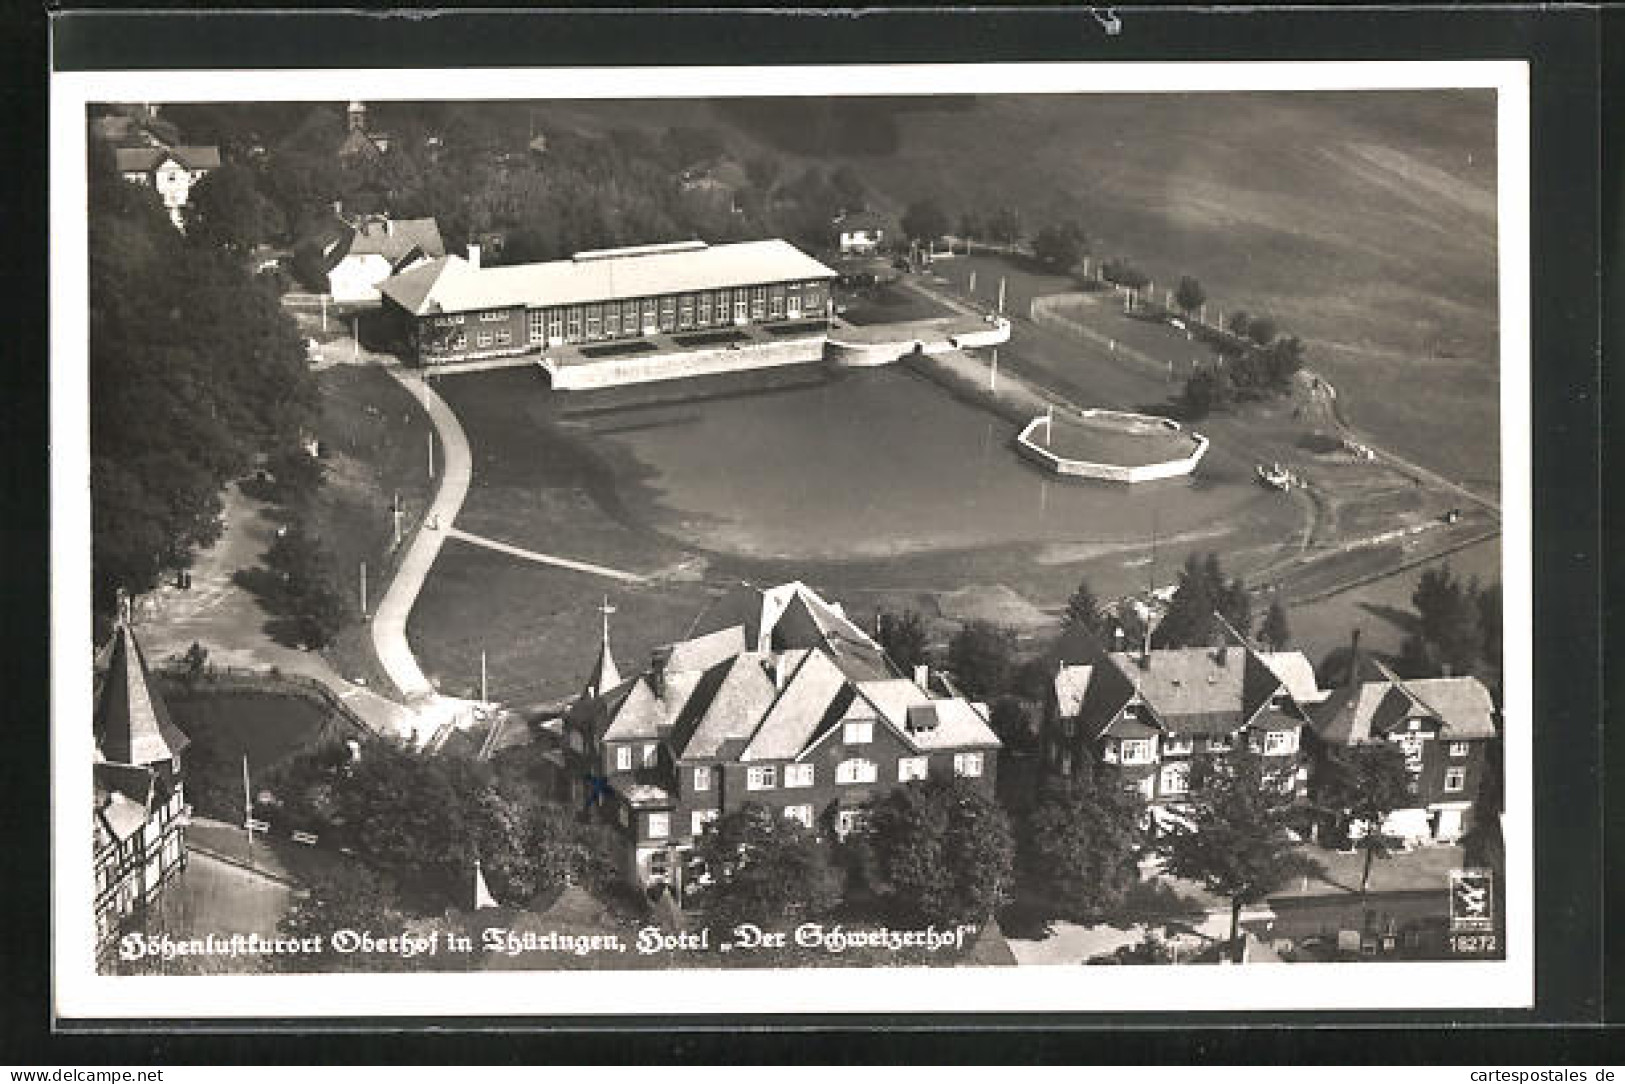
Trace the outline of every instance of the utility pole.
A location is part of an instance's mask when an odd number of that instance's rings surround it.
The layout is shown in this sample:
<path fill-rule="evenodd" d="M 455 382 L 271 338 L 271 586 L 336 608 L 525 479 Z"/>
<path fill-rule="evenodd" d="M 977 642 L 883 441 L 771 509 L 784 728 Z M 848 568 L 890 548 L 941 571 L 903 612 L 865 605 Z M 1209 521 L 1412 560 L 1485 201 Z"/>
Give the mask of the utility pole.
<path fill-rule="evenodd" d="M 242 763 L 244 798 L 245 828 L 247 835 L 249 864 L 253 866 L 253 830 L 252 803 L 248 759 L 246 753 L 242 756 Z"/>
<path fill-rule="evenodd" d="M 402 513 L 399 493 L 397 489 L 394 494 L 392 505 L 393 535 L 393 548 L 398 548 L 402 542 L 401 527 L 401 517 Z"/>
<path fill-rule="evenodd" d="M 433 479 L 435 474 L 434 455 L 434 434 L 432 430 L 427 433 L 428 455 L 428 478 Z"/>
<path fill-rule="evenodd" d="M 360 598 L 360 608 L 363 619 L 366 619 L 368 612 L 366 564 L 364 560 L 360 564 L 359 590 Z"/>
<path fill-rule="evenodd" d="M 976 280 L 977 274 L 974 269 L 970 272 L 968 288 L 968 292 L 974 299 L 976 287 Z"/>
<path fill-rule="evenodd" d="M 998 348 L 993 347 L 991 357 L 990 380 L 990 392 L 996 393 L 997 389 L 998 363 Z"/>
<path fill-rule="evenodd" d="M 327 316 L 327 297 L 326 293 L 319 293 L 319 299 L 321 315 L 321 324 L 323 332 L 326 333 L 328 329 Z"/>
<path fill-rule="evenodd" d="M 998 294 L 997 310 L 998 314 L 1002 316 L 1005 310 L 1006 290 L 1006 279 L 1001 275 Z"/>

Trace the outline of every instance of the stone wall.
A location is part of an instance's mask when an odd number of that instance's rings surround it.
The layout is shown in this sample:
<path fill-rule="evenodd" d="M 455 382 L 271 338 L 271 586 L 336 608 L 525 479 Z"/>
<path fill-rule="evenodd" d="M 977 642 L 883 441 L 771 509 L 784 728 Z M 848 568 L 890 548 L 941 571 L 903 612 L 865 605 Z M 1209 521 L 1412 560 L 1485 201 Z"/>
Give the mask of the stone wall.
<path fill-rule="evenodd" d="M 1020 454 L 1063 477 L 1076 477 L 1130 484 L 1182 476 L 1192 473 L 1204 455 L 1209 445 L 1208 439 L 1198 434 L 1189 434 L 1195 446 L 1191 454 L 1182 458 L 1157 463 L 1130 466 L 1065 458 L 1038 444 L 1032 437 L 1036 429 L 1046 424 L 1046 418 L 1041 416 L 1032 419 L 1017 437 L 1017 448 Z M 1110 411 L 1086 411 L 1085 414 L 1103 416 L 1139 424 L 1154 424 L 1179 430 L 1178 424 L 1168 419 Z"/>
<path fill-rule="evenodd" d="M 726 348 L 613 356 L 562 365 L 545 358 L 539 362 L 550 375 L 554 390 L 576 390 L 619 386 L 822 361 L 824 354 L 824 336 L 818 336 L 763 343 L 738 344 L 733 350 Z"/>

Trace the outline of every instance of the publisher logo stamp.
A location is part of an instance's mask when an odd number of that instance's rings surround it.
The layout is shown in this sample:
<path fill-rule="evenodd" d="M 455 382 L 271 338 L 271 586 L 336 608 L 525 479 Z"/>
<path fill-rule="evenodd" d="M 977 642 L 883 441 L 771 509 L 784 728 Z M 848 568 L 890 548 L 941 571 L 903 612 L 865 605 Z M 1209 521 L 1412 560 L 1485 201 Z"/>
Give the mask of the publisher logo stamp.
<path fill-rule="evenodd" d="M 1485 869 L 1462 869 L 1451 871 L 1449 875 L 1450 897 L 1450 927 L 1453 932 L 1487 931 L 1493 928 L 1493 872 Z"/>

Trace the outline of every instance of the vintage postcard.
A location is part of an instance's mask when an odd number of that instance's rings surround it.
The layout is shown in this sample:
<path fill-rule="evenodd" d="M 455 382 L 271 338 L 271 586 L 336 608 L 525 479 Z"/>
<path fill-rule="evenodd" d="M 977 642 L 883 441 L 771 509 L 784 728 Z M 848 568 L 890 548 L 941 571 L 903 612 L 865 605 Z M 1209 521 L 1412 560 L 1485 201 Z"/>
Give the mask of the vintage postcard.
<path fill-rule="evenodd" d="M 64 73 L 52 83 L 55 885 L 56 1008 L 62 1018 L 1377 1009 L 1520 1007 L 1532 1004 L 1528 106 L 1523 63 L 921 65 L 904 67 Z"/>

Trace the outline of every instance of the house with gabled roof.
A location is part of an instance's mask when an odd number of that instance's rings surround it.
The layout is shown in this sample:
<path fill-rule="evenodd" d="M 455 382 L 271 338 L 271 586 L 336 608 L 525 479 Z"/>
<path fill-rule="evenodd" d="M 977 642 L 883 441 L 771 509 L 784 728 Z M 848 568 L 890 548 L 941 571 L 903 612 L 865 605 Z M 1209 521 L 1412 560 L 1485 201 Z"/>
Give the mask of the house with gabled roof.
<path fill-rule="evenodd" d="M 843 211 L 832 220 L 832 228 L 839 251 L 843 255 L 872 255 L 879 251 L 884 243 L 888 223 L 882 216 L 874 212 L 865 210 L 848 212 Z"/>
<path fill-rule="evenodd" d="M 152 684 L 147 664 L 126 618 L 122 616 L 97 660 L 105 670 L 101 678 L 93 719 L 96 756 L 93 799 L 95 895 L 94 900 L 99 957 L 110 951 L 127 922 L 149 909 L 167 883 L 185 867 L 186 859 L 184 832 L 186 817 L 180 758 L 190 739 L 173 721 L 164 700 Z"/>
<path fill-rule="evenodd" d="M 116 167 L 126 181 L 156 190 L 176 227 L 184 230 L 183 207 L 187 204 L 191 188 L 211 171 L 221 166 L 219 149 L 213 145 L 169 146 L 159 144 L 150 146 L 118 147 L 114 149 Z"/>
<path fill-rule="evenodd" d="M 1471 809 L 1484 775 L 1489 743 L 1497 737 L 1496 709 L 1489 690 L 1474 676 L 1403 679 L 1378 660 L 1357 651 L 1350 681 L 1333 691 L 1313 711 L 1313 741 L 1331 749 L 1384 741 L 1397 743 L 1404 752 L 1413 804 L 1393 812 L 1383 826 L 1386 834 L 1414 841 L 1455 842 L 1469 828 Z"/>
<path fill-rule="evenodd" d="M 618 825 L 626 844 L 623 865 L 629 880 L 642 886 L 671 885 L 680 893 L 703 873 L 692 868 L 694 846 L 714 820 L 751 802 L 764 805 L 817 831 L 840 837 L 861 823 L 867 805 L 902 785 L 936 776 L 959 776 L 992 788 L 1000 742 L 989 725 L 987 707 L 947 693 L 938 684 L 902 675 L 877 644 L 835 604 L 798 582 L 762 590 L 746 588 L 717 599 L 700 618 L 711 629 L 654 650 L 646 669 L 624 678 L 610 654 L 607 619 L 592 674 L 563 720 L 562 735 L 577 798 Z"/>
<path fill-rule="evenodd" d="M 1193 762 L 1199 757 L 1247 748 L 1263 756 L 1270 776 L 1295 797 L 1306 793 L 1307 770 L 1300 761 L 1301 736 L 1310 721 L 1306 705 L 1319 699 L 1312 668 L 1300 652 L 1261 652 L 1240 636 L 1229 632 L 1218 646 L 1106 651 L 1085 637 L 1063 641 L 1047 703 L 1042 748 L 1047 770 L 1064 777 L 1100 764 L 1114 767 L 1127 787 L 1154 804 L 1179 804 L 1189 795 Z"/>
<path fill-rule="evenodd" d="M 336 303 L 373 304 L 382 301 L 378 286 L 389 278 L 446 255 L 445 246 L 435 218 L 393 219 L 386 215 L 360 215 L 349 221 L 341 221 L 342 227 L 323 244 L 322 253 L 331 296 Z"/>

